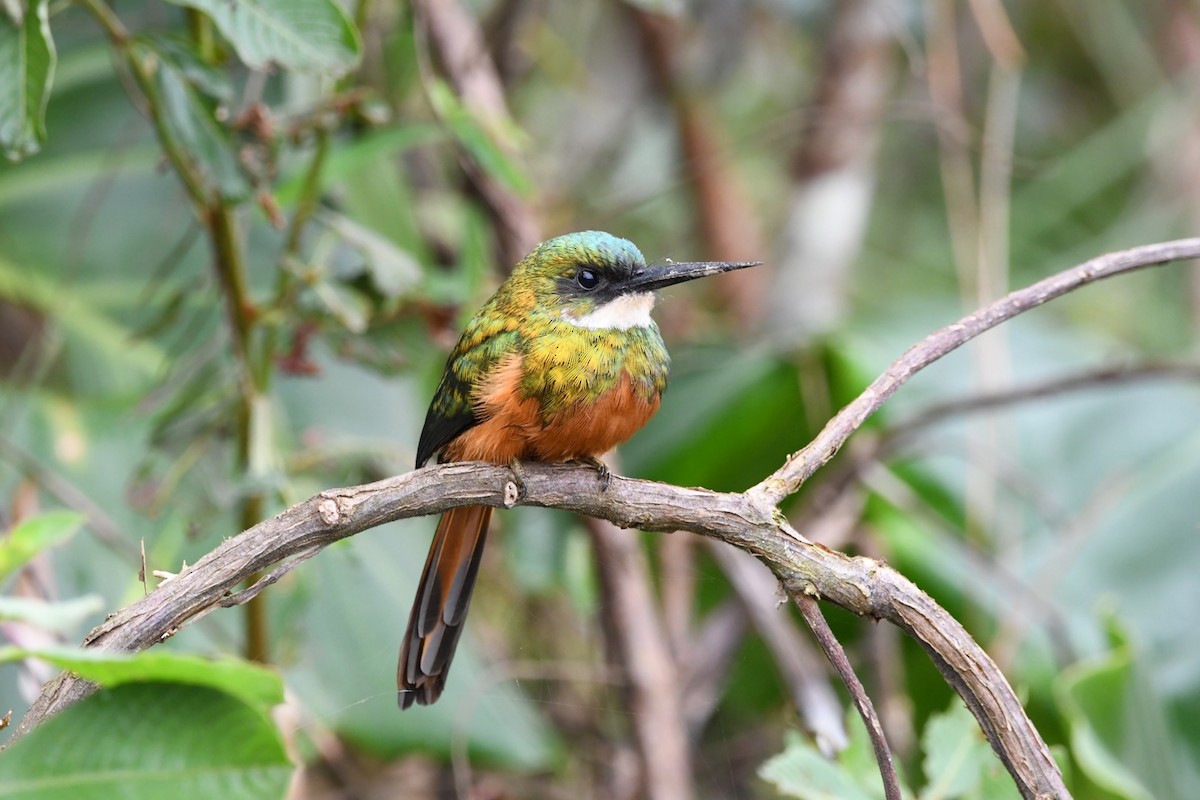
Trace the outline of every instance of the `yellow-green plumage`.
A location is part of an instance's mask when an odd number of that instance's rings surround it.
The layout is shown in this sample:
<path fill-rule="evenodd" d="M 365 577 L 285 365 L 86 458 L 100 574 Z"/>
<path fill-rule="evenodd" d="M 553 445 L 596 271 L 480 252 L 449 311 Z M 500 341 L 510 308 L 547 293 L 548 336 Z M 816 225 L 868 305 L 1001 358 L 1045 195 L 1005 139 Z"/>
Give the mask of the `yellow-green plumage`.
<path fill-rule="evenodd" d="M 651 315 L 654 289 L 750 264 L 696 263 L 649 265 L 630 242 L 604 233 L 586 232 L 559 237 L 539 246 L 519 264 L 498 291 L 469 322 L 450 357 L 426 419 L 417 452 L 418 467 L 436 452 L 449 461 L 592 460 L 631 436 L 657 411 L 670 360 Z M 400 707 L 433 703 L 442 692 L 469 603 L 486 538 L 491 508 L 466 506 L 444 513 L 430 549 L 401 651 L 397 677 Z"/>
<path fill-rule="evenodd" d="M 582 327 L 574 322 L 596 310 L 596 298 L 564 296 L 561 286 L 574 278 L 581 265 L 594 265 L 597 269 L 630 271 L 646 266 L 642 254 L 632 243 L 603 232 L 582 232 L 549 239 L 522 260 L 493 297 L 470 320 L 452 353 L 432 404 L 426 434 L 443 433 L 436 444 L 423 435 L 417 464 L 423 463 L 437 447 L 477 419 L 473 388 L 506 357 L 515 354 L 522 356 L 522 376 L 519 387 L 522 398 L 536 398 L 544 421 L 570 408 L 593 401 L 613 389 L 626 374 L 640 397 L 651 403 L 666 387 L 670 358 L 653 320 L 626 329 Z"/>

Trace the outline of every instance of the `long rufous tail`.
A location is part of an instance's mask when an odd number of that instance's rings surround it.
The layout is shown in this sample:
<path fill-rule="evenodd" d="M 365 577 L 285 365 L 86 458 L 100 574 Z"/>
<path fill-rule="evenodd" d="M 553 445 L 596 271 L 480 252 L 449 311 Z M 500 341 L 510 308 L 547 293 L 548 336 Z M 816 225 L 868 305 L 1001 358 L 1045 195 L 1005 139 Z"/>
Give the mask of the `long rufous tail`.
<path fill-rule="evenodd" d="M 435 702 L 442 693 L 467 612 L 486 540 L 492 507 L 468 506 L 452 509 L 441 516 L 420 581 L 400 653 L 397 673 L 398 703 L 401 709 L 408 709 L 414 702 L 425 706 Z"/>

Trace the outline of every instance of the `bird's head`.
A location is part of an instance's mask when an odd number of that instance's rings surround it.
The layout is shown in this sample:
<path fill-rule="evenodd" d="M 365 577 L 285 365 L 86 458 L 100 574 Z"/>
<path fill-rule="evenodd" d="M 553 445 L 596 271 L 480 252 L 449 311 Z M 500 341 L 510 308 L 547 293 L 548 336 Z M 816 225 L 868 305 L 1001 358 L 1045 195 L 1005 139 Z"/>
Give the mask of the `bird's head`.
<path fill-rule="evenodd" d="M 530 292 L 542 310 L 582 327 L 626 329 L 651 325 L 650 313 L 655 301 L 654 290 L 697 278 L 756 265 L 760 262 L 688 262 L 648 265 L 639 249 L 629 241 L 604 232 L 587 231 L 560 236 L 543 243 L 518 264 L 509 280 Z"/>

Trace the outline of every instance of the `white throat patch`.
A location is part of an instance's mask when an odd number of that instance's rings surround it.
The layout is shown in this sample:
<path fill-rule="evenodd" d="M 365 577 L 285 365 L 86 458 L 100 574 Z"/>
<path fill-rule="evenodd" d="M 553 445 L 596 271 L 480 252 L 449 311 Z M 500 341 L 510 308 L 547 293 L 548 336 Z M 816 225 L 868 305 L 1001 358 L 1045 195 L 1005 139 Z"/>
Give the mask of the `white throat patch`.
<path fill-rule="evenodd" d="M 651 292 L 638 293 L 621 295 L 596 308 L 588 314 L 577 318 L 564 313 L 563 318 L 576 326 L 592 329 L 609 329 L 626 330 L 637 327 L 648 327 L 654 324 L 650 315 L 655 303 L 655 295 Z"/>

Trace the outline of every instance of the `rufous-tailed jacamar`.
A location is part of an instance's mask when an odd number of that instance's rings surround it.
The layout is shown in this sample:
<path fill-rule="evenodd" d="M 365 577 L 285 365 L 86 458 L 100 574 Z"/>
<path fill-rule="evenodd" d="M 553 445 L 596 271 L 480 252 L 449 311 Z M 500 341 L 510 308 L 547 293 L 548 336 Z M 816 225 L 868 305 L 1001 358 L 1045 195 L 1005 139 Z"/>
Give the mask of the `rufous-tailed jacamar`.
<path fill-rule="evenodd" d="M 630 437 L 657 411 L 667 380 L 669 357 L 651 313 L 657 289 L 688 280 L 750 266 L 756 263 L 702 262 L 647 265 L 640 251 L 630 242 L 605 233 L 590 231 L 559 236 L 542 244 L 520 262 L 499 289 L 471 319 L 450 356 L 429 408 L 417 450 L 417 468 L 439 451 L 441 461 L 479 461 L 512 465 L 520 460 L 585 462 L 596 465 L 605 481 L 608 473 L 596 458 Z M 442 693 L 471 597 L 493 509 L 469 505 L 446 512 L 440 519 L 423 572 L 400 653 L 397 679 L 400 708 L 435 702 Z"/>

